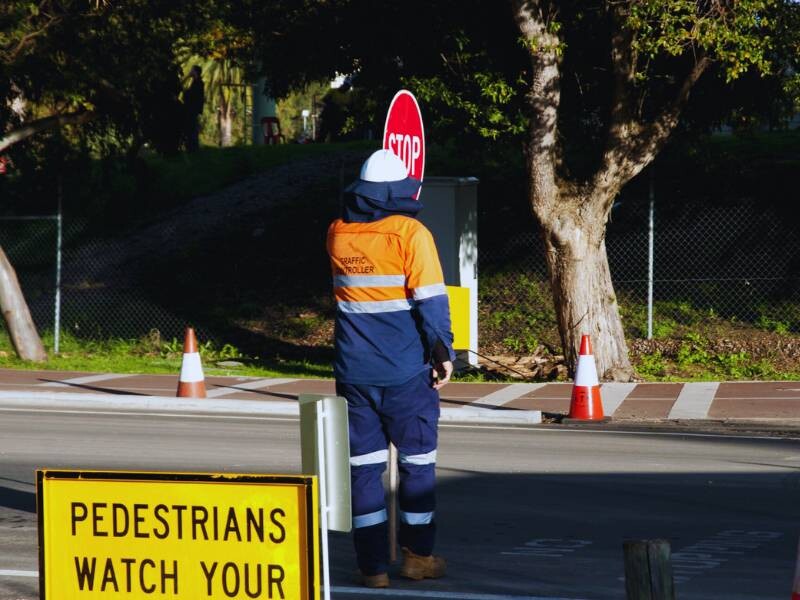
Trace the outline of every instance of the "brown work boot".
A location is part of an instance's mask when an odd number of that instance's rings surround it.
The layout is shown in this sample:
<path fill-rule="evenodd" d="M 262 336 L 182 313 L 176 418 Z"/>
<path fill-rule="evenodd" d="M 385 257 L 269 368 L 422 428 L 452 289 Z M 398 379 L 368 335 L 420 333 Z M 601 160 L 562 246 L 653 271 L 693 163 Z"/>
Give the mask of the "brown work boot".
<path fill-rule="evenodd" d="M 438 578 L 444 576 L 446 568 L 446 561 L 441 557 L 431 555 L 427 556 L 416 555 L 406 547 L 402 548 L 403 556 L 403 563 L 401 567 L 400 574 L 405 577 L 414 580 L 421 580 L 425 578 Z"/>
<path fill-rule="evenodd" d="M 380 574 L 370 575 L 361 574 L 361 581 L 362 585 L 368 588 L 385 588 L 389 587 L 389 579 L 387 573 L 378 573 Z"/>

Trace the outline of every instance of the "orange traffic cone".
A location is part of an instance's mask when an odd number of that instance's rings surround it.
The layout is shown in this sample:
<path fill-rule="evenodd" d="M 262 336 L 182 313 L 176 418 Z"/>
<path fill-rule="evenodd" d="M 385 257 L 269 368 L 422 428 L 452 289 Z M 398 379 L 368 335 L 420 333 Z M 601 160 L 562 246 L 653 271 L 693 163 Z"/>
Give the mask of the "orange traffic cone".
<path fill-rule="evenodd" d="M 197 348 L 197 344 L 194 329 L 188 326 L 185 333 L 184 350 L 182 364 L 176 396 L 182 397 L 206 398 L 206 391 L 200 356 Z"/>
<path fill-rule="evenodd" d="M 794 584 L 793 584 L 791 600 L 800 600 L 800 542 L 798 545 L 798 553 L 795 573 Z"/>
<path fill-rule="evenodd" d="M 569 419 L 596 421 L 603 421 L 604 417 L 599 384 L 589 335 L 582 335 L 580 353 L 576 371 L 570 406 Z"/>

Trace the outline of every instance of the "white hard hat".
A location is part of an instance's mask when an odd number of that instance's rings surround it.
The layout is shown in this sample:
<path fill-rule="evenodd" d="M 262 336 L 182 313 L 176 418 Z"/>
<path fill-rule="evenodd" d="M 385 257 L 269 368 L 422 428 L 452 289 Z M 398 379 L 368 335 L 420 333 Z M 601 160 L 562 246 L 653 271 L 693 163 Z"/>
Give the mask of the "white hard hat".
<path fill-rule="evenodd" d="M 369 182 L 388 182 L 405 180 L 408 176 L 408 172 L 404 162 L 390 150 L 383 149 L 375 152 L 365 161 L 361 169 L 360 175 L 360 179 Z"/>

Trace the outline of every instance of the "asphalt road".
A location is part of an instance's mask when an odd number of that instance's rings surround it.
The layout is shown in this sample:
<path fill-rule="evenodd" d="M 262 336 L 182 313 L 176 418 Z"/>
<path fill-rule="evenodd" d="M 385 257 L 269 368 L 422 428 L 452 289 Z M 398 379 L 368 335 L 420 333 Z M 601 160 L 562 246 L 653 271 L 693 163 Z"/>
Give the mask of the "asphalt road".
<path fill-rule="evenodd" d="M 459 598 L 470 600 L 521 600 L 525 598 L 624 599 L 622 540 L 632 538 L 664 538 L 670 540 L 680 600 L 783 600 L 790 595 L 800 524 L 800 444 L 798 440 L 654 433 L 613 432 L 502 427 L 442 426 L 439 456 L 439 553 L 448 558 L 449 574 L 442 580 L 413 583 L 394 578 L 386 593 L 369 592 L 370 597 Z M 108 414 L 0 409 L 0 600 L 38 598 L 34 470 L 38 467 L 56 468 L 298 473 L 300 462 L 298 423 L 295 419 L 177 415 Z M 334 598 L 363 598 L 353 579 L 354 560 L 348 535 L 331 534 L 331 563 Z"/>

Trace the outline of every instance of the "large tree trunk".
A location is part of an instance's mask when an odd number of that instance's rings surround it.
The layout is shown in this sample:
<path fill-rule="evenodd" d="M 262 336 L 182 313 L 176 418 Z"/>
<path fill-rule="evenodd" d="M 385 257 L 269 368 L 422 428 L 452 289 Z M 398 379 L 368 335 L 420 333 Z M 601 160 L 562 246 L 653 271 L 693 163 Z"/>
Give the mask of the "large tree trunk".
<path fill-rule="evenodd" d="M 585 198 L 569 199 L 562 198 L 559 209 L 540 222 L 562 344 L 570 371 L 575 367 L 582 334 L 591 335 L 597 369 L 599 377 L 620 381 L 629 381 L 633 374 L 610 273 L 605 244 L 605 219 L 584 216 L 588 208 Z"/>
<path fill-rule="evenodd" d="M 42 362 L 47 359 L 47 355 L 32 319 L 23 295 L 15 272 L 4 251 L 0 247 L 0 307 L 13 345 L 17 354 L 21 359 L 38 362 Z"/>
<path fill-rule="evenodd" d="M 554 0 L 512 0 L 514 17 L 530 56 L 531 70 L 528 100 L 530 115 L 526 152 L 530 205 L 541 226 L 561 339 L 569 368 L 573 369 L 583 333 L 591 334 L 599 376 L 628 382 L 633 374 L 611 279 L 604 242 L 606 225 L 614 198 L 624 186 L 653 160 L 677 125 L 679 116 L 692 88 L 711 62 L 706 56 L 700 55 L 678 90 L 673 100 L 648 122 L 643 121 L 634 101 L 636 62 L 631 30 L 626 29 L 624 14 L 626 3 L 607 3 L 616 24 L 611 41 L 612 74 L 614 83 L 609 116 L 609 127 L 600 168 L 587 180 L 571 180 L 559 166 L 565 163 L 558 144 L 558 118 L 561 91 L 559 58 L 563 45 L 551 24 L 557 20 L 558 6 Z"/>

